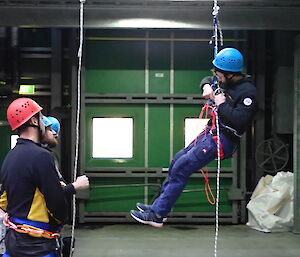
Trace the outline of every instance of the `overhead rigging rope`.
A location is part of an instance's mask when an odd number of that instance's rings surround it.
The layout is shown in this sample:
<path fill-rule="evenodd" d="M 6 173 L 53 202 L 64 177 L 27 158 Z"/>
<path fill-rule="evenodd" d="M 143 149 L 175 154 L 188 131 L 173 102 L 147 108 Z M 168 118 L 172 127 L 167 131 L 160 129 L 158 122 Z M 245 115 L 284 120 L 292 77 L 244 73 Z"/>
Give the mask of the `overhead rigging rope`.
<path fill-rule="evenodd" d="M 214 249 L 214 257 L 217 257 L 218 244 L 219 226 L 219 211 L 220 189 L 220 175 L 221 163 L 220 140 L 220 136 L 219 119 L 218 114 L 215 107 L 214 111 L 216 116 L 216 120 L 217 142 L 217 167 L 216 190 L 216 196 L 215 217 L 216 221 L 215 222 L 215 228 Z M 213 35 L 212 39 L 210 43 L 214 40 L 214 56 L 215 58 L 218 52 L 218 32 L 220 36 L 220 44 L 223 45 L 223 37 L 219 20 L 218 19 L 218 15 L 220 8 L 218 5 L 218 1 L 214 0 L 213 13 L 212 11 L 213 19 Z M 214 83 L 213 88 L 216 94 L 220 93 L 220 91 L 217 78 L 215 75 L 214 79 Z"/>
<path fill-rule="evenodd" d="M 77 82 L 77 103 L 76 116 L 75 137 L 75 153 L 74 164 L 73 177 L 73 181 L 76 181 L 77 175 L 78 166 L 79 152 L 79 133 L 81 105 L 81 76 L 82 60 L 83 38 L 84 13 L 84 4 L 87 0 L 79 0 L 80 4 L 80 29 L 79 33 L 80 33 L 79 37 L 80 39 L 79 43 L 78 58 Z M 74 252 L 74 234 L 75 230 L 76 214 L 76 198 L 74 194 L 73 196 L 72 207 L 73 209 L 71 235 L 70 253 L 70 257 L 72 257 Z"/>
<path fill-rule="evenodd" d="M 220 23 L 218 17 L 218 15 L 220 8 L 218 5 L 218 1 L 216 0 L 214 0 L 213 12 L 212 13 L 213 17 L 213 21 L 214 31 L 212 38 L 210 42 L 211 45 L 214 38 L 214 56 L 216 56 L 218 52 L 218 32 L 220 35 L 220 44 L 223 45 L 223 36 Z"/>

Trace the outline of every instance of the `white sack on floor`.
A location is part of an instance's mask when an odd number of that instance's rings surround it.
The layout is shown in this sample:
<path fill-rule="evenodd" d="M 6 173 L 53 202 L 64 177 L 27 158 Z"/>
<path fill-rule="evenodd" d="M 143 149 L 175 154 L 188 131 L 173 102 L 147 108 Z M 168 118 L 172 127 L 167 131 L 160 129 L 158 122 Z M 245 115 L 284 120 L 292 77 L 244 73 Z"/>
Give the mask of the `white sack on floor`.
<path fill-rule="evenodd" d="M 274 177 L 269 175 L 261 178 L 253 193 L 247 206 L 248 212 L 248 221 L 247 225 L 252 228 L 264 232 L 274 232 L 291 231 L 293 224 L 293 173 L 289 172 L 278 172 Z"/>

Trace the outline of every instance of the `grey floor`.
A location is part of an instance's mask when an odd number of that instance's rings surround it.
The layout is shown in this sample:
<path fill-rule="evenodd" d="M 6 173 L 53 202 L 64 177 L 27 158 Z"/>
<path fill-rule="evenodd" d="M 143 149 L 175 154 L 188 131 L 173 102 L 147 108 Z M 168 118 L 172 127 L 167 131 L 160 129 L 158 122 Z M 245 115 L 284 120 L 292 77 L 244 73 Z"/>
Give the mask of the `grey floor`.
<path fill-rule="evenodd" d="M 214 226 L 206 225 L 165 225 L 162 229 L 140 224 L 132 224 L 122 225 L 119 224 L 115 225 L 82 225 L 77 228 L 75 232 L 76 238 L 76 249 L 73 257 L 177 257 L 214 257 Z M 291 232 L 277 233 L 264 233 L 253 230 L 244 225 L 221 225 L 220 228 L 218 246 L 218 257 L 300 257 L 300 235 L 296 235 Z"/>

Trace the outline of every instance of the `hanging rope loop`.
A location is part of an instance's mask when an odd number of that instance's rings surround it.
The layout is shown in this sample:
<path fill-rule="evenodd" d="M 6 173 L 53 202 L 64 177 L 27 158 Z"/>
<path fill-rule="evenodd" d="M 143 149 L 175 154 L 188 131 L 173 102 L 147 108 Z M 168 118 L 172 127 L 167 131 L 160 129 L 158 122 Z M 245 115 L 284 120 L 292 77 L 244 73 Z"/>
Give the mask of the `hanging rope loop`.
<path fill-rule="evenodd" d="M 213 16 L 217 16 L 219 12 L 220 8 L 218 5 L 214 5 L 213 8 L 212 16 L 213 14 Z"/>
<path fill-rule="evenodd" d="M 209 183 L 208 168 L 209 167 L 205 167 L 205 171 L 204 173 L 203 169 L 198 170 L 202 173 L 205 183 L 205 191 L 208 202 L 212 205 L 215 205 L 216 201 L 213 193 Z"/>

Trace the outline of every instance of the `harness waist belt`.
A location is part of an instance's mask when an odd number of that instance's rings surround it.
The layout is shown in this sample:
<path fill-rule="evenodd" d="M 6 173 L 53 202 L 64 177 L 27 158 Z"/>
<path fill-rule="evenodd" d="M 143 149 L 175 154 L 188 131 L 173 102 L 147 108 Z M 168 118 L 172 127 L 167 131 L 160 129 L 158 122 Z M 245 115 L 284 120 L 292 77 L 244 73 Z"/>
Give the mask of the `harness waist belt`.
<path fill-rule="evenodd" d="M 220 130 L 222 133 L 230 139 L 234 141 L 234 142 L 238 142 L 239 141 L 241 136 L 239 136 L 235 134 L 231 131 L 223 127 L 221 127 Z M 217 133 L 216 129 L 213 129 L 211 132 L 212 135 L 215 136 L 217 135 Z"/>
<path fill-rule="evenodd" d="M 25 219 L 18 218 L 14 217 L 9 217 L 10 220 L 15 223 L 23 225 L 27 225 L 35 227 L 40 229 L 47 230 L 47 232 L 50 228 L 50 224 L 48 223 L 47 223 L 36 221 Z"/>

